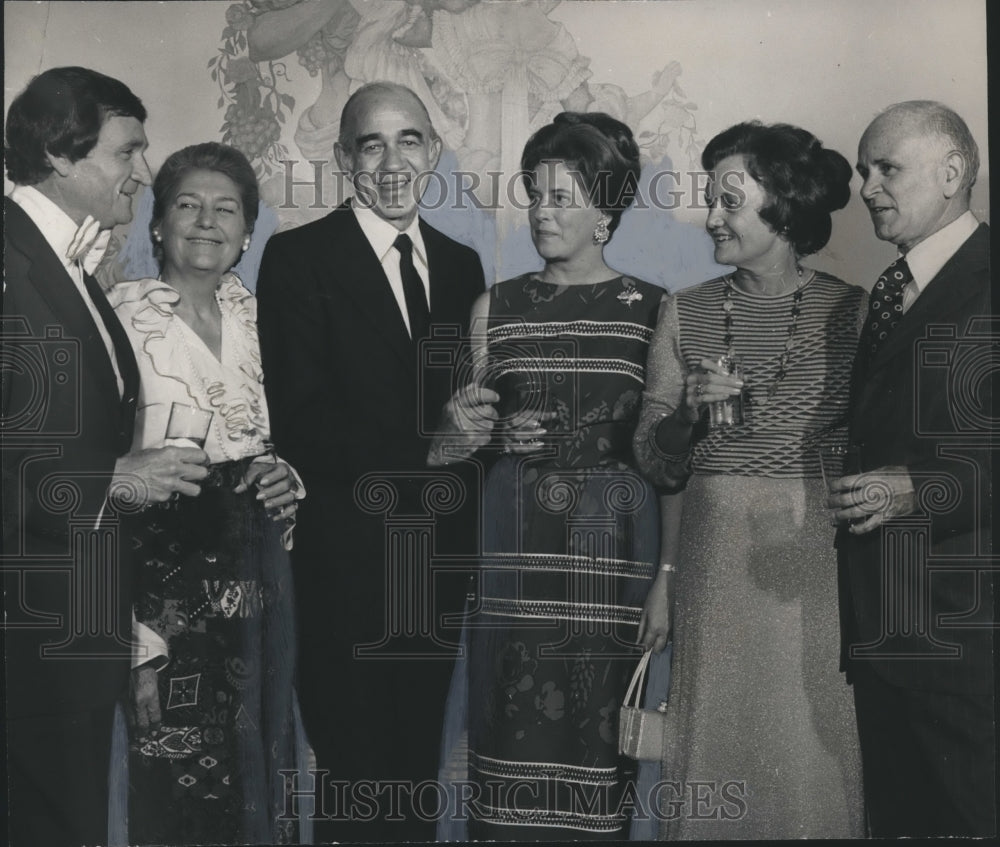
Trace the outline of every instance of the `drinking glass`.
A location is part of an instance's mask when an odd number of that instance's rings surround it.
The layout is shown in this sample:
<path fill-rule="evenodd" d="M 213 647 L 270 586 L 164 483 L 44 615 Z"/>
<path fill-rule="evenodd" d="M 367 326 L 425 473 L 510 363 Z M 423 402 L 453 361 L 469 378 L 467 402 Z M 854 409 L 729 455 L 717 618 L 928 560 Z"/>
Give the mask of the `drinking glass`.
<path fill-rule="evenodd" d="M 497 379 L 495 387 L 501 399 L 498 408 L 500 430 L 515 440 L 531 439 L 532 428 L 528 425 L 536 421 L 544 425 L 542 419 L 546 411 L 547 403 L 547 392 L 544 376 L 536 372 L 517 372 L 505 374 Z"/>
<path fill-rule="evenodd" d="M 826 493 L 831 493 L 831 486 L 834 480 L 846 475 L 858 474 L 860 467 L 858 450 L 856 446 L 836 445 L 818 448 L 820 467 Z M 847 522 L 851 524 L 861 522 L 864 518 L 856 518 Z"/>
<path fill-rule="evenodd" d="M 710 428 L 715 429 L 741 425 L 745 422 L 743 392 L 709 404 L 709 422 Z M 737 356 L 724 355 L 718 360 L 718 364 L 724 368 L 729 375 L 742 379 L 743 375 L 742 359 Z"/>
<path fill-rule="evenodd" d="M 170 446 L 183 446 L 203 448 L 213 419 L 213 412 L 204 410 L 195 406 L 174 402 L 171 407 L 166 430 L 165 445 Z"/>

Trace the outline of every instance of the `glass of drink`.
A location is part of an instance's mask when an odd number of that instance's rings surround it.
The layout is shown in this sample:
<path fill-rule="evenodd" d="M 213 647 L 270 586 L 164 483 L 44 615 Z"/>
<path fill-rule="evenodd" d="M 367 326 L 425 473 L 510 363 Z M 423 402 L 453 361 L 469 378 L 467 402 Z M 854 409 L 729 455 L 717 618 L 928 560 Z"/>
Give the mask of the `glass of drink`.
<path fill-rule="evenodd" d="M 744 400 L 742 390 L 740 393 L 709 404 L 709 424 L 712 429 L 724 428 L 744 424 Z M 741 357 L 724 355 L 717 362 L 729 375 L 743 379 L 743 367 Z"/>
<path fill-rule="evenodd" d="M 165 442 L 166 446 L 182 446 L 203 448 L 213 419 L 213 412 L 204 410 L 195 406 L 174 402 L 171 407 L 166 430 Z"/>
<path fill-rule="evenodd" d="M 819 448 L 819 457 L 821 473 L 826 490 L 830 493 L 832 481 L 843 476 L 848 452 L 847 447 L 843 445 L 833 446 Z"/>
<path fill-rule="evenodd" d="M 852 475 L 859 472 L 859 455 L 857 447 L 844 445 L 833 445 L 819 448 L 819 455 L 820 467 L 825 489 L 828 493 L 832 493 L 831 488 L 833 481 L 846 475 Z M 856 518 L 848 522 L 853 524 L 865 520 Z"/>

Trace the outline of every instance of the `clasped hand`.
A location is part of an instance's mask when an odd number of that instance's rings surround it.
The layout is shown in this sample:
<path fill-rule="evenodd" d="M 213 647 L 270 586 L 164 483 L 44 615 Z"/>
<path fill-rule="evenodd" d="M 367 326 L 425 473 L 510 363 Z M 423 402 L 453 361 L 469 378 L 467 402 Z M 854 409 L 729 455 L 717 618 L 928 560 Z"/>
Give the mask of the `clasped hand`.
<path fill-rule="evenodd" d="M 168 446 L 133 451 L 117 459 L 110 489 L 111 498 L 127 506 L 138 507 L 168 501 L 175 493 L 194 497 L 200 493 L 201 488 L 198 482 L 208 476 L 208 455 L 197 447 Z"/>
<path fill-rule="evenodd" d="M 158 685 L 158 678 L 156 669 L 149 665 L 142 665 L 133 669 L 130 676 L 130 700 L 129 707 L 126 711 L 130 724 L 144 734 L 150 730 L 155 731 L 159 729 L 161 721 L 161 709 Z"/>
<path fill-rule="evenodd" d="M 238 494 L 245 492 L 253 485 L 258 487 L 257 499 L 262 500 L 265 509 L 275 522 L 293 517 L 298 507 L 297 501 L 298 483 L 289 466 L 284 461 L 254 460 L 244 475 L 243 480 L 233 491 Z"/>
<path fill-rule="evenodd" d="M 687 423 L 694 423 L 698 421 L 705 405 L 731 397 L 740 393 L 744 384 L 742 380 L 727 373 L 725 369 L 716 362 L 704 357 L 700 362 L 698 368 L 692 371 L 686 376 L 683 402 L 678 411 Z"/>
<path fill-rule="evenodd" d="M 659 653 L 664 649 L 669 639 L 672 627 L 673 583 L 673 574 L 661 570 L 657 574 L 648 593 L 641 613 L 638 631 L 638 642 L 644 649 Z"/>
<path fill-rule="evenodd" d="M 830 481 L 827 505 L 833 510 L 833 517 L 837 522 L 850 521 L 849 532 L 858 535 L 867 533 L 876 528 L 890 518 L 915 512 L 916 496 L 911 476 L 905 466 L 886 466 L 873 471 L 841 477 Z"/>
<path fill-rule="evenodd" d="M 201 490 L 200 482 L 208 475 L 209 455 L 199 448 L 182 446 L 165 446 L 134 451 L 118 458 L 110 488 L 110 496 L 121 504 L 136 508 L 166 501 L 177 495 L 197 497 Z M 242 493 L 255 484 L 259 489 L 257 497 L 276 522 L 294 515 L 297 507 L 296 498 L 298 484 L 288 465 L 280 460 L 275 462 L 269 460 L 252 462 L 242 482 L 234 489 L 235 493 Z"/>
<path fill-rule="evenodd" d="M 505 453 L 519 455 L 529 454 L 537 452 L 546 446 L 543 438 L 548 432 L 544 424 L 559 417 L 556 411 L 544 411 L 536 409 L 527 409 L 514 415 L 504 428 L 502 433 L 503 449 Z"/>
<path fill-rule="evenodd" d="M 428 457 L 428 464 L 435 466 L 445 465 L 457 459 L 467 458 L 489 442 L 498 417 L 495 405 L 500 399 L 497 392 L 474 383 L 469 383 L 454 394 L 444 406 L 441 430 L 435 438 Z"/>

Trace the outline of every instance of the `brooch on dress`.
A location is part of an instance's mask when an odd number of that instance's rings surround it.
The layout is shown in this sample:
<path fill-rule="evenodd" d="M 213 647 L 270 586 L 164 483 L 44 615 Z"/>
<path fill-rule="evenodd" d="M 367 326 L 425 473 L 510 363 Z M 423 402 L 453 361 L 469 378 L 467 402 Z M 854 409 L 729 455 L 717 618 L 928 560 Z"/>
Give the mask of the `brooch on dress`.
<path fill-rule="evenodd" d="M 630 308 L 633 302 L 640 301 L 643 299 L 642 293 L 637 290 L 633 283 L 629 282 L 626 289 L 621 292 L 617 295 L 617 299 L 622 302 L 625 306 Z"/>

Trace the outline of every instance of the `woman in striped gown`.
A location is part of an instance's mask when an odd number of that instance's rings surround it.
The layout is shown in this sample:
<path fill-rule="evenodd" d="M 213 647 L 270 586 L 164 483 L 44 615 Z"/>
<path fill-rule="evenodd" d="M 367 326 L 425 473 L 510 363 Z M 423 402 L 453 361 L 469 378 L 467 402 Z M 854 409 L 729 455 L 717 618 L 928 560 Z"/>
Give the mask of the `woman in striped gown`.
<path fill-rule="evenodd" d="M 861 774 L 851 694 L 838 671 L 836 560 L 819 463 L 819 448 L 844 442 L 849 380 L 865 292 L 800 261 L 828 243 L 832 212 L 848 203 L 851 169 L 847 161 L 801 128 L 752 122 L 732 126 L 707 144 L 702 163 L 709 173 L 707 228 L 714 241 L 716 262 L 736 270 L 673 295 L 662 312 L 651 347 L 647 381 L 634 447 L 639 466 L 655 484 L 684 491 L 676 571 L 672 576 L 674 652 L 663 756 L 660 836 L 665 839 L 779 839 L 805 837 L 843 838 L 862 835 Z M 737 407 L 735 423 L 714 426 L 711 404 L 723 402 Z M 726 375 L 725 356 L 742 360 L 742 378 Z"/>
<path fill-rule="evenodd" d="M 486 477 L 479 596 L 468 623 L 468 717 L 469 837 L 501 840 L 614 840 L 627 838 L 629 762 L 617 754 L 618 711 L 638 656 L 637 641 L 662 651 L 668 632 L 640 624 L 645 600 L 665 599 L 664 581 L 658 575 L 658 497 L 634 468 L 631 445 L 644 378 L 647 352 L 664 290 L 611 269 L 604 261 L 603 248 L 636 193 L 640 154 L 628 126 L 602 113 L 563 113 L 529 139 L 522 157 L 532 239 L 545 264 L 542 270 L 495 284 L 475 305 L 471 324 L 477 356 L 477 383 L 493 386 L 481 391 L 480 417 L 488 431 L 498 416 L 493 442 L 500 454 Z"/>

